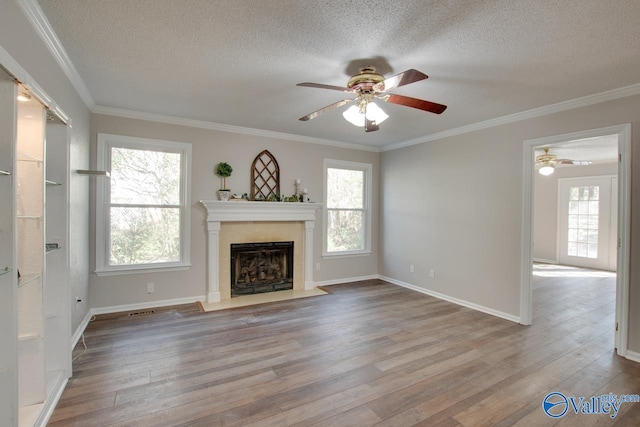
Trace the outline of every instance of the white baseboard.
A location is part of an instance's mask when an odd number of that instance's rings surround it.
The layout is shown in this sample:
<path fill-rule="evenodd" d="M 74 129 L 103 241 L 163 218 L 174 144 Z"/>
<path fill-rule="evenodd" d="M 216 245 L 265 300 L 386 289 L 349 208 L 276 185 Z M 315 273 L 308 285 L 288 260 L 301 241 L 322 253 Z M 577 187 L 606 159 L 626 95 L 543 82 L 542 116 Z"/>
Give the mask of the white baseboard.
<path fill-rule="evenodd" d="M 48 423 L 66 387 L 68 379 L 61 376 L 55 385 L 51 393 L 51 396 L 46 399 L 43 407 L 36 421 L 35 426 L 41 427 L 39 426 L 45 427 Z"/>
<path fill-rule="evenodd" d="M 640 363 L 640 353 L 628 350 L 627 350 L 624 357 L 629 360 L 639 363 Z"/>
<path fill-rule="evenodd" d="M 73 335 L 71 341 L 71 350 L 73 353 L 73 350 L 77 344 L 89 323 L 93 315 L 91 308 L 78 326 Z"/>
<path fill-rule="evenodd" d="M 367 276 L 361 276 L 357 277 L 345 278 L 330 280 L 318 282 L 314 282 L 314 287 L 321 286 L 329 286 L 339 284 L 369 280 L 379 279 L 381 277 L 378 275 L 369 275 Z"/>
<path fill-rule="evenodd" d="M 539 263 L 550 264 L 559 265 L 559 261 L 557 260 L 546 259 L 540 258 L 535 258 L 534 256 L 533 261 L 533 262 L 537 262 Z"/>
<path fill-rule="evenodd" d="M 114 313 L 127 311 L 144 309 L 177 305 L 206 301 L 206 296 L 202 296 L 179 298 L 175 299 L 154 301 L 139 303 L 102 307 L 92 308 L 89 312 L 93 315 Z"/>
<path fill-rule="evenodd" d="M 403 287 L 443 300 L 462 306 L 511 321 L 516 323 L 520 323 L 520 317 L 506 313 L 490 308 L 453 297 L 437 292 L 433 291 L 414 285 L 384 276 L 379 276 L 380 279 L 399 286 Z"/>

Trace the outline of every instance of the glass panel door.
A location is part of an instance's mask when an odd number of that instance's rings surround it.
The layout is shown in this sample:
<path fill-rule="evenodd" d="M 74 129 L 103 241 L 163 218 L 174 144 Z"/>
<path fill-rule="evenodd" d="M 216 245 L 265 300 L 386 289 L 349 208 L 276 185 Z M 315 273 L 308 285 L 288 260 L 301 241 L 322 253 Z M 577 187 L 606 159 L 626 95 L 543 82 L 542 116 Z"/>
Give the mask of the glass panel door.
<path fill-rule="evenodd" d="M 615 248 L 611 248 L 611 188 L 612 184 L 611 177 L 602 177 L 559 179 L 559 206 L 558 219 L 559 241 L 559 260 L 561 264 L 606 270 L 610 270 L 610 259 L 617 256 Z"/>

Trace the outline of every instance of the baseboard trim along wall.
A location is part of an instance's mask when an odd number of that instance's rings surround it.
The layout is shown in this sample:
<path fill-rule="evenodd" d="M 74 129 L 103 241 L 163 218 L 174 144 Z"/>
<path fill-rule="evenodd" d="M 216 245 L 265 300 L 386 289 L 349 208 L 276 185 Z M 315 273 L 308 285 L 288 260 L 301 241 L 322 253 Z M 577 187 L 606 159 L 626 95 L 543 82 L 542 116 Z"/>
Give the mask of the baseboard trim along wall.
<path fill-rule="evenodd" d="M 73 351 L 89 323 L 93 315 L 91 308 L 85 316 L 78 326 L 73 335 L 71 341 L 71 350 Z"/>
<path fill-rule="evenodd" d="M 559 263 L 559 261 L 558 260 L 554 260 L 539 258 L 533 258 L 533 262 L 539 263 L 550 264 L 558 265 Z"/>
<path fill-rule="evenodd" d="M 92 315 L 107 314 L 127 311 L 144 309 L 161 307 L 193 303 L 200 301 L 206 301 L 206 296 L 202 296 L 179 298 L 178 299 L 162 300 L 152 301 L 140 303 L 129 304 L 113 306 L 93 308 L 90 310 Z"/>
<path fill-rule="evenodd" d="M 42 427 L 47 425 L 67 385 L 68 379 L 61 376 L 57 383 L 55 384 L 50 398 L 46 400 L 45 406 L 40 413 L 39 417 L 36 421 L 35 426 Z"/>
<path fill-rule="evenodd" d="M 629 350 L 627 350 L 624 356 L 626 358 L 629 360 L 639 363 L 640 363 L 640 353 Z"/>
<path fill-rule="evenodd" d="M 379 279 L 379 275 L 370 275 L 366 276 L 361 276 L 357 277 L 345 278 L 330 280 L 318 282 L 314 282 L 314 286 L 328 286 L 362 281 Z"/>
<path fill-rule="evenodd" d="M 380 279 L 399 286 L 437 298 L 443 300 L 481 312 L 508 320 L 516 323 L 520 323 L 520 317 L 516 316 L 493 309 L 477 304 L 466 301 L 433 291 L 414 285 L 384 276 L 379 276 Z"/>

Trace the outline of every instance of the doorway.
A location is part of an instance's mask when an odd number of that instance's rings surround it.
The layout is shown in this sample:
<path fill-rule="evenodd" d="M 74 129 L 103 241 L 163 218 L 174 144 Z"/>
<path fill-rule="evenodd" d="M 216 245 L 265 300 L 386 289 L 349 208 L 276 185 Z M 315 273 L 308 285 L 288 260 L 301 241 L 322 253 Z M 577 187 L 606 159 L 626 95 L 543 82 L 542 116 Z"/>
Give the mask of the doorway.
<path fill-rule="evenodd" d="M 524 142 L 523 169 L 523 206 L 521 284 L 521 324 L 529 324 L 533 323 L 533 277 L 534 247 L 534 229 L 533 225 L 535 182 L 537 172 L 534 163 L 537 149 L 582 140 L 612 136 L 617 139 L 618 189 L 611 197 L 617 203 L 617 239 L 610 239 L 616 247 L 616 266 L 615 321 L 616 331 L 611 330 L 615 337 L 615 347 L 619 355 L 625 356 L 627 347 L 628 303 L 629 218 L 630 186 L 630 125 L 626 124 L 604 128 L 531 140 Z M 558 253 L 560 244 L 556 230 L 556 253 L 551 259 L 559 263 Z M 588 251 L 588 226 L 586 232 L 587 239 L 585 243 Z"/>

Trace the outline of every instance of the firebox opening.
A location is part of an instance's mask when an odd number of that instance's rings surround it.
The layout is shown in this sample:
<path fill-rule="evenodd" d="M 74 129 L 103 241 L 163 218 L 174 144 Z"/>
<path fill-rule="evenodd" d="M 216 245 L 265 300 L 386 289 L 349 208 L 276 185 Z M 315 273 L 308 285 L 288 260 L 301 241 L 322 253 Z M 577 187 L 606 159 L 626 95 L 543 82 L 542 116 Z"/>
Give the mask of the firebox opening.
<path fill-rule="evenodd" d="M 285 242 L 268 242 L 231 244 L 231 297 L 237 296 L 293 289 L 293 241 Z"/>

